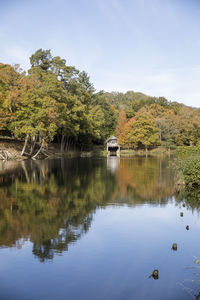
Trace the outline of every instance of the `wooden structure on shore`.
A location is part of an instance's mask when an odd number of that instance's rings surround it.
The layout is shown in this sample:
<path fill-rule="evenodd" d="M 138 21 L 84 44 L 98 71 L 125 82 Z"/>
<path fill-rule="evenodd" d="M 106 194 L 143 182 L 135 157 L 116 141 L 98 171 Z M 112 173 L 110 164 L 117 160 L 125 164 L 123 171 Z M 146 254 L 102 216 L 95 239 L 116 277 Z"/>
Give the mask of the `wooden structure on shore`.
<path fill-rule="evenodd" d="M 116 137 L 114 136 L 112 136 L 106 140 L 107 154 L 109 156 L 116 156 L 120 157 L 120 145 L 119 145 Z"/>

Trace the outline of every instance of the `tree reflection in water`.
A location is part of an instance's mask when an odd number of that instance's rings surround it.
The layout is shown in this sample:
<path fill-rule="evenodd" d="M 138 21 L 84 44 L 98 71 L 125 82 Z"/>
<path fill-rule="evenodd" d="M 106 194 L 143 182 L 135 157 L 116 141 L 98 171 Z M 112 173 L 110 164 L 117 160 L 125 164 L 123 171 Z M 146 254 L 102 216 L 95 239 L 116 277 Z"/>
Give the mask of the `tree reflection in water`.
<path fill-rule="evenodd" d="M 0 247 L 18 245 L 28 238 L 33 244 L 33 252 L 42 262 L 46 259 L 52 259 L 55 253 L 60 253 L 67 250 L 69 244 L 74 242 L 87 232 L 90 226 L 93 214 L 96 208 L 105 205 L 113 191 L 115 178 L 105 169 L 105 162 L 89 160 L 66 160 L 34 161 L 20 163 L 13 169 L 5 174 L 1 175 L 3 179 L 3 183 L 0 189 L 1 196 L 0 207 Z M 104 168 L 102 167 L 103 162 Z"/>
<path fill-rule="evenodd" d="M 1 179 L 0 192 L 0 247 L 9 247 L 16 246 L 20 247 L 24 240 L 30 240 L 33 244 L 33 254 L 39 258 L 41 262 L 53 258 L 55 253 L 60 254 L 68 249 L 69 244 L 76 242 L 81 236 L 89 230 L 95 210 L 100 207 L 104 207 L 111 204 L 127 204 L 132 206 L 145 203 L 156 204 L 166 204 L 168 200 L 174 193 L 174 186 L 173 171 L 169 166 L 168 160 L 159 158 L 151 157 L 148 158 L 140 157 L 120 159 L 116 158 L 106 159 L 63 159 L 36 161 L 17 162 L 10 163 L 5 167 L 0 166 L 0 175 Z"/>
<path fill-rule="evenodd" d="M 148 203 L 163 204 L 167 203 L 169 197 L 174 194 L 174 173 L 173 169 L 169 167 L 169 160 L 156 157 L 133 157 L 131 158 L 121 160 L 119 166 L 116 171 L 116 176 L 119 188 L 122 196 L 122 201 L 125 196 L 129 204 L 139 204 Z"/>

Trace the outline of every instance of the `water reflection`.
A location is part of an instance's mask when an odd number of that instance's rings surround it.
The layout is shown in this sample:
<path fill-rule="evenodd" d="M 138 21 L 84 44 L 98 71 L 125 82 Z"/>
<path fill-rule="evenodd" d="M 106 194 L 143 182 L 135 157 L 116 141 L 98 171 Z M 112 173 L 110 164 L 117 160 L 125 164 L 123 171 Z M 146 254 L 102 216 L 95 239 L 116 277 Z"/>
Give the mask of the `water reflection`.
<path fill-rule="evenodd" d="M 70 160 L 57 160 L 55 161 L 37 161 L 23 162 L 14 167 L 16 172 L 8 172 L 6 176 L 3 169 L 1 176 L 2 183 L 0 190 L 1 195 L 0 208 L 0 246 L 11 246 L 16 245 L 16 241 L 26 239 L 30 239 L 33 243 L 33 253 L 42 261 L 53 258 L 55 252 L 59 253 L 68 249 L 68 245 L 76 241 L 83 234 L 87 232 L 90 226 L 93 213 L 97 206 L 104 205 L 112 195 L 114 186 L 114 177 L 104 171 L 101 167 L 101 162 Z"/>
<path fill-rule="evenodd" d="M 116 171 L 116 177 L 122 198 L 123 202 L 125 197 L 128 203 L 141 204 L 145 202 L 152 203 L 158 203 L 165 204 L 168 200 L 168 198 L 174 194 L 174 173 L 173 169 L 169 167 L 169 162 L 167 159 L 163 159 L 154 157 L 132 157 L 134 158 L 121 159 L 120 163 Z"/>
<path fill-rule="evenodd" d="M 120 162 L 120 158 L 116 156 L 111 156 L 107 157 L 107 169 L 109 170 L 113 173 L 115 173 L 118 167 Z"/>
<path fill-rule="evenodd" d="M 0 247 L 10 247 L 15 246 L 19 247 L 23 244 L 24 240 L 30 240 L 33 244 L 33 253 L 42 262 L 48 259 L 52 259 L 56 253 L 61 253 L 68 250 L 69 245 L 75 242 L 84 234 L 89 230 L 95 210 L 100 207 L 104 207 L 111 204 L 125 204 L 133 206 L 145 203 L 162 204 L 166 204 L 170 196 L 174 195 L 174 186 L 173 171 L 169 166 L 168 161 L 160 158 L 152 158 L 135 157 L 131 158 L 88 159 L 68 159 L 1 163 L 0 170 Z"/>
<path fill-rule="evenodd" d="M 191 188 L 190 189 L 186 188 L 183 188 L 177 192 L 176 193 L 176 199 L 178 202 L 182 202 L 183 206 L 185 205 L 186 202 L 187 207 L 191 208 L 193 210 L 200 209 L 200 191 L 199 189 Z"/>

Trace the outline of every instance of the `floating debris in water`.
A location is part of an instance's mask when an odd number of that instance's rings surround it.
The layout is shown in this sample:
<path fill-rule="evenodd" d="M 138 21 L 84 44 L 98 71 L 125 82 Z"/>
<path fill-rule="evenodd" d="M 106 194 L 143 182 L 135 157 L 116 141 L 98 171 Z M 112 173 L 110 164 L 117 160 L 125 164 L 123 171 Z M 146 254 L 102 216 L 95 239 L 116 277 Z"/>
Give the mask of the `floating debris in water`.
<path fill-rule="evenodd" d="M 180 216 L 183 217 L 183 212 L 180 212 Z"/>
<path fill-rule="evenodd" d="M 153 277 L 155 280 L 159 279 L 159 272 L 156 268 L 149 277 L 149 278 Z"/>
<path fill-rule="evenodd" d="M 189 230 L 189 225 L 187 225 L 186 228 L 186 230 Z"/>
<path fill-rule="evenodd" d="M 175 242 L 172 246 L 172 250 L 177 251 L 177 244 Z"/>
<path fill-rule="evenodd" d="M 186 205 L 184 202 L 182 206 L 185 207 Z"/>

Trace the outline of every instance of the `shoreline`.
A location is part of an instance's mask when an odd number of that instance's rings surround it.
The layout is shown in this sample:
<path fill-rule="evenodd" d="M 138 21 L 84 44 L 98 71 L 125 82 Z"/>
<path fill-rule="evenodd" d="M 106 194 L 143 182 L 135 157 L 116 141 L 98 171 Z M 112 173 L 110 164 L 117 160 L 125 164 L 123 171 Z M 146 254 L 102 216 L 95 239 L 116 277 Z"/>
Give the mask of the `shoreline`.
<path fill-rule="evenodd" d="M 92 146 L 92 149 L 89 151 L 82 151 L 75 149 L 71 149 L 66 152 L 60 152 L 59 149 L 60 149 L 59 144 L 55 144 L 51 143 L 46 151 L 48 155 L 43 155 L 38 157 L 38 159 L 44 159 L 61 158 L 65 157 L 67 158 L 80 157 L 84 158 L 93 157 L 107 157 L 107 152 L 103 145 L 97 146 Z M 3 161 L 9 160 L 20 161 L 26 160 L 33 159 L 30 154 L 26 153 L 22 157 L 21 152 L 25 141 L 9 138 L 0 138 L 0 160 Z M 121 150 L 120 155 L 121 157 L 140 156 L 150 156 L 167 155 L 171 155 L 173 152 L 164 147 L 157 147 L 157 148 L 146 151 L 142 149 L 138 150 L 124 149 Z"/>

